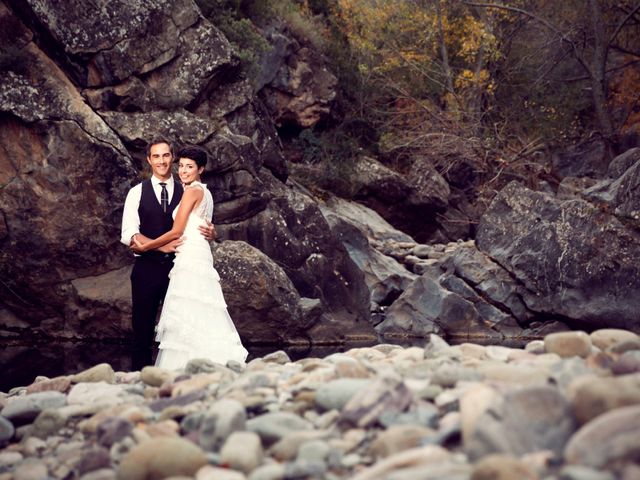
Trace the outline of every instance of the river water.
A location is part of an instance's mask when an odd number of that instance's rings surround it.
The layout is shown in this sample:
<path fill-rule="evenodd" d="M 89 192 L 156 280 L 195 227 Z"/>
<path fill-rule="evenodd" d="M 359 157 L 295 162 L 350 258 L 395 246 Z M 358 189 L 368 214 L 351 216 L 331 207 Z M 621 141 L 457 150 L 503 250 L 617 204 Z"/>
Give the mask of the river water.
<path fill-rule="evenodd" d="M 51 378 L 56 376 L 74 374 L 100 363 L 108 363 L 116 370 L 131 371 L 131 356 L 128 344 L 99 342 L 86 343 L 56 340 L 49 340 L 28 344 L 0 342 L 0 392 L 7 392 L 13 387 L 29 385 L 40 375 Z M 249 353 L 248 361 L 278 350 L 284 350 L 292 360 L 310 357 L 322 358 L 333 353 L 346 351 L 352 348 L 372 346 L 379 343 L 393 343 L 404 347 L 413 346 L 423 347 L 427 342 L 426 338 L 406 337 L 388 337 L 376 339 L 366 339 L 337 344 L 299 345 L 258 345 L 244 344 Z M 468 341 L 481 344 L 497 343 L 495 338 L 487 338 L 461 339 L 447 339 L 452 344 Z M 502 346 L 523 347 L 527 339 L 512 339 L 499 342 Z"/>
<path fill-rule="evenodd" d="M 120 370 L 127 371 L 131 370 L 131 354 L 127 344 L 96 342 L 87 343 L 63 341 L 41 341 L 34 344 L 16 344 L 0 343 L 0 391 L 7 392 L 13 387 L 29 385 L 34 381 L 35 377 L 41 375 L 51 378 L 57 376 L 76 373 L 100 363 L 109 363 L 116 371 Z M 332 353 L 343 351 L 356 347 L 370 346 L 379 342 L 366 342 L 332 345 L 245 345 L 250 354 L 248 360 L 279 350 L 285 350 L 292 360 L 308 357 L 324 357 Z"/>

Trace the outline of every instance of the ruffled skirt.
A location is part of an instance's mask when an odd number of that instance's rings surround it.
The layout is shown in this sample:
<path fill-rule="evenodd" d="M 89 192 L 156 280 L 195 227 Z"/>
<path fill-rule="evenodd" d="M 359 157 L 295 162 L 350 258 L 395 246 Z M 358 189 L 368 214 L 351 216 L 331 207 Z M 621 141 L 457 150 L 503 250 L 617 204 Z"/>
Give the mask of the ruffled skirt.
<path fill-rule="evenodd" d="M 188 242 L 180 247 L 169 276 L 170 281 L 159 322 L 156 328 L 156 340 L 160 343 L 156 366 L 171 370 L 183 368 L 189 360 L 196 358 L 205 358 L 224 365 L 230 360 L 245 362 L 248 354 L 227 311 L 217 271 L 214 268 L 209 244 L 204 241 L 193 244 Z"/>

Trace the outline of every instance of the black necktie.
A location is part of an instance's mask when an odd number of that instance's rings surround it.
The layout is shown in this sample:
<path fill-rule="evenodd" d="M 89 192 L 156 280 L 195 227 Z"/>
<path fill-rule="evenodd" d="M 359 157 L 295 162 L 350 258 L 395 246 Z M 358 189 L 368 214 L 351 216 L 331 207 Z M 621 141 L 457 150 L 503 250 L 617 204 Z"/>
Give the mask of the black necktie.
<path fill-rule="evenodd" d="M 168 200 L 168 192 L 166 187 L 166 183 L 162 182 L 158 184 L 162 187 L 161 196 L 161 204 L 164 212 L 166 213 L 167 211 L 169 201 Z"/>

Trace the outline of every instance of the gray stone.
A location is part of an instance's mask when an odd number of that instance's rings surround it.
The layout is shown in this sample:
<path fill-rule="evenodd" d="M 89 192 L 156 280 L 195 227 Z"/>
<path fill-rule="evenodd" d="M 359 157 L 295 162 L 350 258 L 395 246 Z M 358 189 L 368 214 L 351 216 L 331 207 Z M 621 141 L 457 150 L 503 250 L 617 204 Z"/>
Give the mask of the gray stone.
<path fill-rule="evenodd" d="M 61 407 L 66 404 L 67 398 L 65 395 L 59 392 L 41 392 L 33 394 L 17 397 L 5 406 L 0 413 L 2 416 L 9 420 L 15 425 L 22 425 L 26 423 L 31 423 L 44 409 Z"/>
<path fill-rule="evenodd" d="M 333 380 L 327 383 L 323 384 L 316 390 L 315 401 L 320 410 L 324 411 L 331 410 L 341 410 L 355 394 L 371 383 L 371 380 L 354 378 L 344 378 Z"/>
<path fill-rule="evenodd" d="M 568 465 L 561 468 L 558 476 L 558 480 L 615 480 L 615 476 L 611 472 L 599 471 L 585 466 L 577 465 Z"/>
<path fill-rule="evenodd" d="M 132 422 L 124 418 L 116 417 L 109 417 L 98 424 L 96 432 L 98 443 L 105 447 L 109 447 L 130 435 L 133 430 L 134 426 Z"/>
<path fill-rule="evenodd" d="M 162 437 L 154 437 L 132 448 L 123 458 L 118 468 L 117 474 L 119 479 L 126 480 L 160 479 L 172 476 L 194 476 L 200 467 L 208 464 L 207 458 L 203 451 L 192 443 L 182 438 Z"/>
<path fill-rule="evenodd" d="M 269 446 L 282 438 L 287 434 L 294 431 L 313 429 L 312 424 L 292 413 L 284 412 L 276 412 L 261 415 L 253 418 L 247 421 L 246 426 L 247 430 L 255 432 L 260 436 L 264 445 Z"/>
<path fill-rule="evenodd" d="M 324 462 L 329 454 L 330 448 L 327 442 L 322 440 L 310 440 L 301 444 L 297 454 L 296 461 L 315 461 Z"/>
<path fill-rule="evenodd" d="M 477 459 L 491 453 L 503 453 L 518 456 L 540 450 L 550 450 L 558 454 L 562 452 L 566 443 L 574 432 L 576 425 L 569 403 L 557 389 L 546 386 L 533 386 L 523 388 L 507 393 L 501 402 L 491 405 L 477 420 L 475 428 L 465 440 L 464 449 L 472 459 Z"/>
<path fill-rule="evenodd" d="M 228 437 L 234 432 L 245 429 L 247 416 L 243 405 L 237 400 L 224 398 L 214 403 L 202 417 L 198 432 L 198 444 L 206 451 L 218 451 Z"/>
<path fill-rule="evenodd" d="M 635 231 L 610 213 L 584 200 L 576 199 L 563 201 L 546 194 L 532 191 L 512 181 L 493 200 L 480 221 L 476 239 L 478 247 L 508 271 L 523 286 L 522 299 L 529 309 L 547 317 L 561 316 L 595 328 L 619 328 L 635 331 L 639 328 L 637 313 L 640 309 L 640 268 L 634 260 L 640 256 L 640 239 Z M 629 175 L 626 189 L 620 190 L 620 208 L 631 211 L 634 199 L 640 189 L 633 190 L 633 179 Z M 623 201 L 622 191 L 628 192 L 629 201 Z M 633 167 L 640 173 L 640 163 Z"/>
<path fill-rule="evenodd" d="M 591 340 L 588 334 L 582 331 L 572 331 L 570 332 L 560 332 L 548 334 L 544 339 L 545 345 L 545 351 L 548 353 L 554 353 L 564 358 L 577 356 L 585 358 L 591 353 Z"/>
<path fill-rule="evenodd" d="M 260 437 L 255 432 L 237 431 L 232 433 L 226 440 L 220 452 L 220 462 L 235 470 L 239 470 L 247 474 L 253 470 L 262 463 L 264 454 L 261 443 Z"/>
<path fill-rule="evenodd" d="M 248 480 L 280 480 L 284 479 L 286 468 L 284 464 L 278 463 L 271 464 L 267 464 L 260 466 L 250 473 Z"/>
<path fill-rule="evenodd" d="M 24 456 L 20 452 L 2 451 L 0 454 L 0 472 L 4 472 L 7 469 L 9 469 L 23 460 Z"/>
<path fill-rule="evenodd" d="M 615 409 L 602 414 L 586 424 L 573 435 L 564 450 L 564 458 L 567 463 L 587 466 L 598 469 L 607 468 L 611 465 L 635 461 L 640 453 L 640 443 L 638 435 L 640 428 L 640 405 L 634 405 Z"/>
<path fill-rule="evenodd" d="M 56 433 L 58 430 L 66 425 L 68 418 L 66 415 L 59 410 L 55 409 L 45 409 L 36 418 L 33 423 L 33 435 L 43 439 L 45 439 L 51 435 Z"/>
<path fill-rule="evenodd" d="M 48 470 L 46 464 L 40 459 L 29 458 L 17 465 L 13 473 L 13 480 L 49 480 Z"/>
<path fill-rule="evenodd" d="M 110 364 L 103 363 L 71 376 L 71 381 L 77 383 L 85 382 L 86 383 L 98 382 L 115 383 L 115 373 Z"/>
<path fill-rule="evenodd" d="M 377 423 L 381 415 L 386 412 L 402 412 L 411 404 L 413 396 L 403 381 L 393 377 L 378 377 L 357 393 L 349 400 L 342 410 L 338 423 L 342 425 L 351 425 L 361 427 L 369 427 Z"/>
<path fill-rule="evenodd" d="M 11 421 L 4 417 L 5 416 L 0 416 L 0 443 L 10 440 L 13 436 L 15 432 L 15 429 Z"/>

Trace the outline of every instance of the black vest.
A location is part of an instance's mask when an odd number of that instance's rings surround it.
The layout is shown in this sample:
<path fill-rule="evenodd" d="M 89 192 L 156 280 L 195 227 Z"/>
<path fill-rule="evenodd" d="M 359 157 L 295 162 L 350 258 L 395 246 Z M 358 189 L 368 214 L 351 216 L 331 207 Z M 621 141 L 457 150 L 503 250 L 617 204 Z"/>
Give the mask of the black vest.
<path fill-rule="evenodd" d="M 172 198 L 166 213 L 162 211 L 162 207 L 155 193 L 150 179 L 146 179 L 142 184 L 142 189 L 141 198 L 138 210 L 140 221 L 140 233 L 149 238 L 154 239 L 171 230 L 173 223 L 172 212 L 178 205 L 181 199 L 183 192 L 183 186 L 178 182 L 174 181 L 174 190 Z"/>

